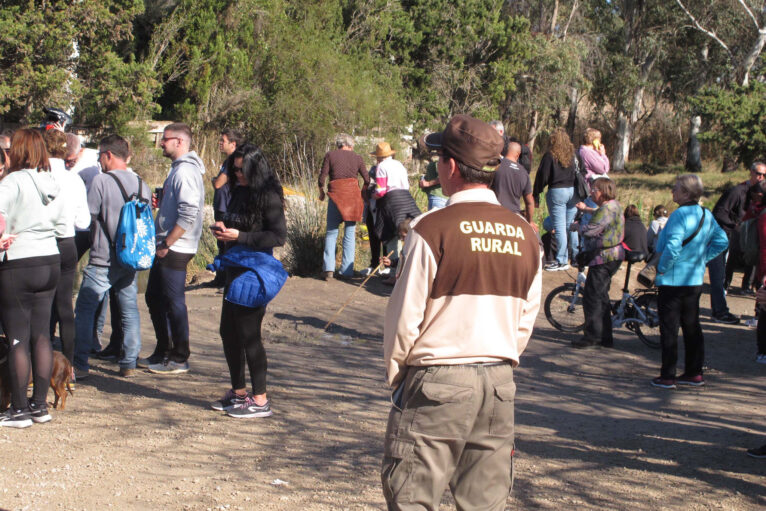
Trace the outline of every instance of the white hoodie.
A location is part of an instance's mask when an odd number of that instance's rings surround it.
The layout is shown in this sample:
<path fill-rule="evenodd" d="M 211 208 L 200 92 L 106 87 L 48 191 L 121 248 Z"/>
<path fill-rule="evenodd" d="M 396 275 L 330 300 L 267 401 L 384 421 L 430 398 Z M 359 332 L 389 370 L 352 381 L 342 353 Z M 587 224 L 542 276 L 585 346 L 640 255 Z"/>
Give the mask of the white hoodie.
<path fill-rule="evenodd" d="M 50 172 L 44 171 L 39 172 L 35 169 L 23 169 L 10 173 L 0 181 L 0 214 L 6 219 L 6 233 L 18 235 L 6 253 L 0 252 L 0 261 L 6 254 L 8 260 L 59 254 L 55 234 L 55 226 L 62 211 L 54 199 L 59 195 L 59 187 Z"/>

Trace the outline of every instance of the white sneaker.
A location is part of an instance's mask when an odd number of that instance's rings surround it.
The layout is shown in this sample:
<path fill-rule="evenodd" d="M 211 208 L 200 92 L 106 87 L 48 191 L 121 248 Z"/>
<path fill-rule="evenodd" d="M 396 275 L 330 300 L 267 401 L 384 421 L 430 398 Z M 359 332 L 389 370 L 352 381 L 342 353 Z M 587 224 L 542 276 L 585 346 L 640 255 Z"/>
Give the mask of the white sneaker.
<path fill-rule="evenodd" d="M 386 267 L 379 271 L 378 274 L 381 276 L 386 276 L 390 275 L 391 269 L 390 267 Z"/>
<path fill-rule="evenodd" d="M 756 358 L 756 362 L 762 364 L 766 364 L 766 354 L 758 354 Z"/>
<path fill-rule="evenodd" d="M 758 321 L 758 319 L 754 317 L 747 320 L 746 319 L 745 325 L 748 327 L 754 328 L 757 327 Z"/>
<path fill-rule="evenodd" d="M 366 277 L 370 275 L 374 270 L 374 268 L 370 267 L 364 269 L 359 271 L 359 275 L 363 277 Z"/>

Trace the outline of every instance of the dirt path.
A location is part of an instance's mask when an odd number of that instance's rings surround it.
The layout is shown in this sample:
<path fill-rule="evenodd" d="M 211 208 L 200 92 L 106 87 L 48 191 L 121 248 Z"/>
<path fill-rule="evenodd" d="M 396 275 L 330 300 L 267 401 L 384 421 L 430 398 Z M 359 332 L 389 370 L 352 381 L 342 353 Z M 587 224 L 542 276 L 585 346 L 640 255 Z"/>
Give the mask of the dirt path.
<path fill-rule="evenodd" d="M 129 381 L 119 378 L 115 364 L 95 361 L 89 381 L 79 384 L 65 411 L 53 412 L 55 421 L 23 430 L 0 430 L 0 509 L 82 509 L 299 510 L 384 509 L 378 474 L 388 407 L 381 360 L 382 319 L 389 289 L 374 281 L 344 313 L 328 335 L 320 328 L 354 289 L 351 284 L 292 278 L 269 308 L 264 327 L 269 358 L 269 390 L 275 414 L 271 419 L 237 421 L 207 408 L 225 390 L 229 380 L 218 333 L 221 296 L 207 288 L 188 292 L 192 342 L 191 373 L 178 377 L 157 377 L 144 372 Z M 766 367 L 754 363 L 755 329 L 705 323 L 707 387 L 698 390 L 658 391 L 647 384 L 658 373 L 660 352 L 644 347 L 633 334 L 623 329 L 616 332 L 616 350 L 572 351 L 567 344 L 574 337 L 552 330 L 541 311 L 534 336 L 518 370 L 516 479 L 508 509 L 694 509 L 757 510 L 766 507 L 766 462 L 744 456 L 744 449 L 766 441 Z M 143 355 L 155 346 L 147 311 L 141 302 Z M 752 314 L 753 299 L 731 297 L 730 305 L 735 313 Z M 559 273 L 545 276 L 545 292 L 568 277 Z M 447 493 L 442 509 L 452 509 Z M 708 295 L 703 295 L 703 307 L 709 307 Z"/>

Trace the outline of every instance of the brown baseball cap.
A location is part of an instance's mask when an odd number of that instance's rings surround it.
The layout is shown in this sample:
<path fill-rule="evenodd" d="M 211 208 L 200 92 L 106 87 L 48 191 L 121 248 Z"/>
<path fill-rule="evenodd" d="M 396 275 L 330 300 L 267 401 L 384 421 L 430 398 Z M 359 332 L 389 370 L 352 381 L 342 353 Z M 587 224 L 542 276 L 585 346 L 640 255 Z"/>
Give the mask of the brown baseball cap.
<path fill-rule="evenodd" d="M 502 136 L 489 124 L 469 116 L 460 114 L 451 118 L 442 132 L 434 133 L 427 136 L 425 141 L 428 148 L 441 151 L 445 151 L 456 160 L 474 169 L 491 172 L 495 171 L 501 160 L 500 154 L 504 143 Z"/>

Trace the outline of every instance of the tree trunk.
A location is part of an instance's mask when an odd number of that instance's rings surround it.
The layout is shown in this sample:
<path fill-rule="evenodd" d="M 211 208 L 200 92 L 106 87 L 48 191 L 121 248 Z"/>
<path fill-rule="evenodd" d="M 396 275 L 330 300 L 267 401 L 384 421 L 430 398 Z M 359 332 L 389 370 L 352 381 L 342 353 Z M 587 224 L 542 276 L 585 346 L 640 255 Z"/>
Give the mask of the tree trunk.
<path fill-rule="evenodd" d="M 538 132 L 538 122 L 539 112 L 536 110 L 534 110 L 530 122 L 529 132 L 528 137 L 527 144 L 530 150 L 530 153 L 534 154 L 534 148 L 535 142 Z"/>
<path fill-rule="evenodd" d="M 559 7 L 559 0 L 555 0 L 554 5 L 553 11 L 551 19 L 550 30 L 550 34 L 555 34 L 555 29 L 557 24 L 557 20 Z"/>
<path fill-rule="evenodd" d="M 625 164 L 628 159 L 629 154 L 631 131 L 632 131 L 629 118 L 621 110 L 618 114 L 616 133 L 616 140 L 611 167 L 612 171 L 620 172 L 625 170 Z"/>
<path fill-rule="evenodd" d="M 701 117 L 698 115 L 691 117 L 689 138 L 687 144 L 687 152 L 685 166 L 686 170 L 693 173 L 701 172 L 701 148 L 697 136 L 700 130 L 701 122 Z"/>
<path fill-rule="evenodd" d="M 762 51 L 766 42 L 766 29 L 759 29 L 756 41 L 751 49 L 743 60 L 739 70 L 738 71 L 738 78 L 742 86 L 747 86 L 749 82 L 749 74 L 752 68 Z"/>
<path fill-rule="evenodd" d="M 569 96 L 570 102 L 566 125 L 566 130 L 571 140 L 577 145 L 574 137 L 575 133 L 577 114 L 579 99 L 579 90 L 575 87 L 571 87 Z"/>

